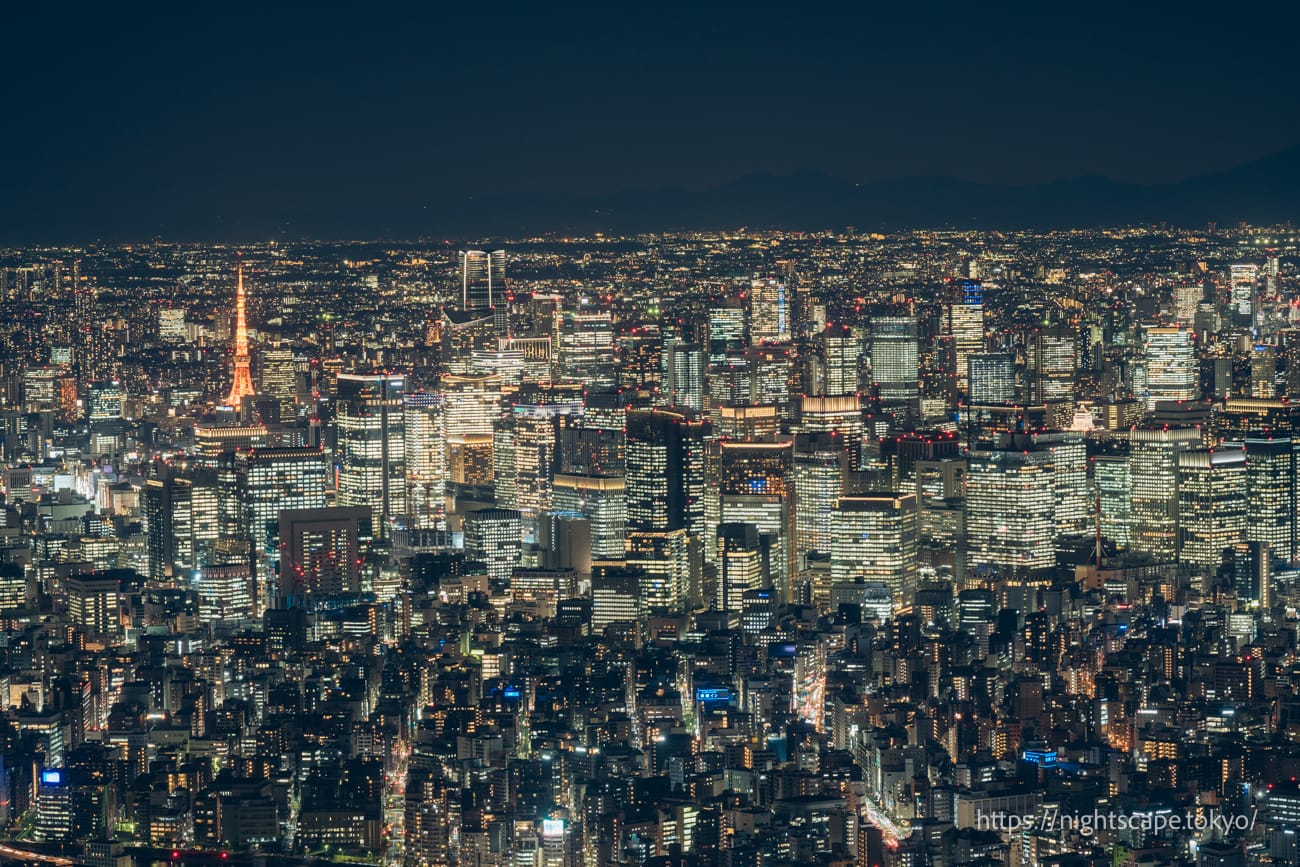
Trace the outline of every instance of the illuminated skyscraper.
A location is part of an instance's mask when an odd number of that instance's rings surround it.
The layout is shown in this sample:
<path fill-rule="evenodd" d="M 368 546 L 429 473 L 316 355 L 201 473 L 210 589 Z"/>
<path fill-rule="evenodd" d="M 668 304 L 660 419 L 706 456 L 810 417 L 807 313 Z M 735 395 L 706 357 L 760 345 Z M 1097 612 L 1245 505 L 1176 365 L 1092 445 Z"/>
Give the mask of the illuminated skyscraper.
<path fill-rule="evenodd" d="M 294 356 L 292 350 L 285 345 L 264 350 L 261 354 L 261 373 L 262 391 L 280 402 L 282 420 L 287 421 L 296 417 L 297 379 Z"/>
<path fill-rule="evenodd" d="M 791 335 L 791 312 L 786 282 L 776 278 L 764 278 L 752 281 L 750 291 L 750 344 L 757 345 L 764 343 L 781 343 L 789 340 Z"/>
<path fill-rule="evenodd" d="M 706 438 L 711 431 L 711 425 L 705 420 L 694 420 L 683 414 L 667 410 L 629 411 L 627 418 L 626 461 L 626 519 L 628 531 L 660 531 L 684 529 L 696 536 L 701 536 L 704 523 L 704 455 Z"/>
<path fill-rule="evenodd" d="M 708 315 L 708 360 L 710 364 L 720 363 L 730 352 L 743 350 L 748 344 L 747 309 L 739 301 L 729 301 L 710 307 Z"/>
<path fill-rule="evenodd" d="M 861 399 L 857 394 L 834 397 L 804 396 L 799 402 L 799 432 L 804 433 L 832 433 L 839 437 L 839 443 L 847 458 L 849 470 L 857 470 L 860 466 L 860 454 L 865 431 Z"/>
<path fill-rule="evenodd" d="M 971 451 L 966 479 L 965 524 L 968 549 L 967 562 L 972 569 L 1046 569 L 1055 565 L 1056 500 L 1054 486 L 1053 457 L 1049 451 L 1012 448 Z"/>
<path fill-rule="evenodd" d="M 856 496 L 839 498 L 831 516 L 831 560 L 833 581 L 837 583 L 861 579 L 868 582 L 880 582 L 889 587 L 896 608 L 910 603 L 916 589 L 919 517 L 916 494 L 908 493 L 870 493 Z"/>
<path fill-rule="evenodd" d="M 338 432 L 338 505 L 348 507 L 368 507 L 373 512 L 373 531 L 377 537 L 388 538 L 394 522 L 405 519 L 407 512 L 404 398 L 405 378 L 400 375 L 374 375 L 340 374 L 338 378 L 337 428 Z"/>
<path fill-rule="evenodd" d="M 956 389 L 964 394 L 968 389 L 968 361 L 971 356 L 984 350 L 984 312 L 982 284 L 976 280 L 967 280 L 962 283 L 960 300 L 947 305 L 946 331 L 951 341 L 955 366 Z"/>
<path fill-rule="evenodd" d="M 242 523 L 242 538 L 249 540 L 261 566 L 258 571 L 263 580 L 278 573 L 282 541 L 279 537 L 280 517 L 285 510 L 324 508 L 326 504 L 327 470 L 326 456 L 320 448 L 265 448 L 236 452 L 233 456 L 235 481 Z M 258 587 L 256 603 L 272 602 L 279 595 L 274 587 Z"/>
<path fill-rule="evenodd" d="M 861 375 L 864 352 L 864 342 L 861 336 L 848 326 L 833 325 L 826 328 L 818 336 L 822 374 L 818 383 L 820 388 L 811 391 L 828 396 L 841 396 L 856 395 L 861 389 Z"/>
<path fill-rule="evenodd" d="M 1010 353 L 974 353 L 967 356 L 967 393 L 968 401 L 973 404 L 995 404 L 1012 403 L 1015 399 L 1015 373 L 1014 356 Z"/>
<path fill-rule="evenodd" d="M 919 372 L 918 363 L 919 349 L 916 317 L 889 316 L 872 318 L 869 356 L 872 380 L 879 388 L 881 404 L 913 406 L 919 398 Z"/>
<path fill-rule="evenodd" d="M 459 268 L 462 294 L 461 303 L 464 310 L 497 306 L 504 303 L 506 288 L 506 263 L 504 250 L 489 251 L 466 250 L 459 253 Z"/>
<path fill-rule="evenodd" d="M 721 447 L 720 470 L 720 523 L 751 523 L 770 539 L 771 555 L 770 571 L 772 582 L 783 598 L 788 598 L 797 567 L 794 548 L 795 510 L 793 476 L 793 443 L 788 440 L 783 442 L 761 443 L 722 442 Z"/>
<path fill-rule="evenodd" d="M 522 541 L 522 516 L 517 510 L 497 508 L 476 510 L 465 517 L 464 530 L 464 550 L 467 558 L 485 564 L 488 577 L 499 584 L 508 583 L 512 570 L 520 564 Z"/>
<path fill-rule="evenodd" d="M 576 384 L 557 384 L 553 385 L 531 385 L 521 391 L 511 409 L 510 418 L 513 430 L 515 508 L 521 512 L 527 527 L 543 512 L 552 510 L 552 481 L 558 465 L 558 431 L 560 417 L 567 416 L 577 419 L 583 412 L 580 386 Z"/>
<path fill-rule="evenodd" d="M 1254 311 L 1255 297 L 1259 268 L 1255 263 L 1233 263 L 1229 268 L 1229 275 L 1231 298 L 1231 309 L 1238 324 L 1248 324 Z"/>
<path fill-rule="evenodd" d="M 445 502 L 448 471 L 448 449 L 444 434 L 443 395 L 438 392 L 413 392 L 404 395 L 405 454 L 408 477 L 407 502 L 409 526 L 415 529 L 445 529 Z"/>
<path fill-rule="evenodd" d="M 245 291 L 242 274 L 242 261 L 237 268 L 236 319 L 235 323 L 233 380 L 231 390 L 226 400 L 226 406 L 240 407 L 244 397 L 256 395 L 251 373 L 251 363 L 246 321 L 246 304 Z"/>
<path fill-rule="evenodd" d="M 1194 327 L 1196 312 L 1205 294 L 1203 285 L 1195 282 L 1184 281 L 1173 288 L 1173 310 L 1174 320 L 1177 324 L 1190 328 Z"/>
<path fill-rule="evenodd" d="M 679 611 L 687 602 L 691 593 L 690 541 L 684 529 L 661 531 L 641 531 L 629 529 L 626 540 L 626 566 L 641 573 L 639 584 L 640 608 Z"/>
<path fill-rule="evenodd" d="M 1178 555 L 1180 563 L 1196 566 L 1211 572 L 1221 564 L 1224 551 L 1246 540 L 1247 512 L 1247 469 L 1245 452 L 1238 448 L 1188 450 L 1178 454 L 1179 542 Z"/>
<path fill-rule="evenodd" d="M 553 482 L 553 507 L 558 511 L 570 511 L 583 515 L 590 522 L 592 555 L 596 559 L 622 559 L 625 550 L 624 543 L 626 516 L 625 479 L 616 477 L 566 473 L 556 475 Z"/>
<path fill-rule="evenodd" d="M 1297 452 L 1300 442 L 1291 436 L 1250 435 L 1245 439 L 1247 503 L 1247 541 L 1267 543 L 1272 558 L 1291 563 L 1299 556 L 1297 526 Z"/>
<path fill-rule="evenodd" d="M 1198 371 L 1193 333 L 1185 327 L 1169 327 L 1147 326 L 1145 330 L 1145 350 L 1147 374 L 1147 411 L 1154 410 L 1157 401 L 1187 401 L 1196 399 L 1198 390 Z"/>
<path fill-rule="evenodd" d="M 560 375 L 564 378 L 582 382 L 588 388 L 596 390 L 612 387 L 615 383 L 614 360 L 614 343 L 612 319 L 608 312 L 585 312 L 565 311 L 560 315 L 558 324 L 557 356 Z"/>
<path fill-rule="evenodd" d="M 1129 460 L 1127 455 L 1099 455 L 1092 460 L 1094 495 L 1100 502 L 1100 526 L 1103 537 L 1119 548 L 1128 548 L 1130 541 L 1132 498 Z"/>
<path fill-rule="evenodd" d="M 705 367 L 704 354 L 699 345 L 672 340 L 665 346 L 663 354 L 664 372 L 663 400 L 667 406 L 676 406 L 698 411 L 703 410 L 705 386 Z"/>
<path fill-rule="evenodd" d="M 1262 399 L 1271 399 L 1277 396 L 1277 382 L 1278 358 L 1277 347 L 1266 344 L 1258 344 L 1252 347 L 1250 355 L 1250 392 L 1252 397 Z"/>
<path fill-rule="evenodd" d="M 1130 433 L 1131 526 L 1130 541 L 1132 550 L 1150 555 L 1159 562 L 1174 562 L 1177 557 L 1178 527 L 1178 502 L 1177 493 L 1178 455 L 1182 452 L 1198 448 L 1201 444 L 1201 432 L 1194 428 L 1134 428 Z"/>
<path fill-rule="evenodd" d="M 717 590 L 714 602 L 718 610 L 739 613 L 742 609 L 745 592 L 763 587 L 768 578 L 770 547 L 760 535 L 757 525 L 743 523 L 724 523 L 718 526 L 716 545 L 718 569 Z"/>
<path fill-rule="evenodd" d="M 1028 363 L 1032 376 L 1032 399 L 1037 402 L 1072 400 L 1078 357 L 1076 334 L 1070 329 L 1063 327 L 1037 329 L 1028 342 Z"/>

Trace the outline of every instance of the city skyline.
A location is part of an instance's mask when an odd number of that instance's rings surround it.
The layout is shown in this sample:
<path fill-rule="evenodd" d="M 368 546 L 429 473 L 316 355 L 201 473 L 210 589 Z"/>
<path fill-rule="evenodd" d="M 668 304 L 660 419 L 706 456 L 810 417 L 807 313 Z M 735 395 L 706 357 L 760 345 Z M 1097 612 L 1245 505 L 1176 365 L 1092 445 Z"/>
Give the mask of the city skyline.
<path fill-rule="evenodd" d="M 1300 830 L 1300 126 L 1295 8 L 1098 3 L 901 4 L 244 4 L 7 8 L 0 63 L 6 135 L 0 136 L 0 867 L 1299 867 Z"/>

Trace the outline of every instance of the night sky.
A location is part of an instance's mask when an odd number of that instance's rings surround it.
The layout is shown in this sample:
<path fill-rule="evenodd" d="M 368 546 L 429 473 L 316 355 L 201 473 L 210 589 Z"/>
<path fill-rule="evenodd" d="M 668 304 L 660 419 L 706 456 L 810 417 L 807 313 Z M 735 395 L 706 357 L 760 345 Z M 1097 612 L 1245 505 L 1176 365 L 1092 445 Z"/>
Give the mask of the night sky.
<path fill-rule="evenodd" d="M 423 4 L 399 11 L 386 6 L 176 4 L 175 8 L 104 4 L 78 11 L 57 3 L 52 11 L 7 9 L 3 49 L 4 134 L 0 138 L 0 240 L 108 236 L 120 227 L 219 226 L 246 213 L 289 214 L 319 209 L 378 209 L 479 195 L 541 191 L 589 194 L 663 185 L 710 187 L 746 173 L 818 170 L 859 181 L 916 175 L 942 175 L 1016 185 L 1092 173 L 1147 184 L 1234 166 L 1300 143 L 1294 12 L 1220 3 L 1203 13 L 1188 5 L 994 4 L 926 5 L 923 10 L 875 6 L 610 4 Z"/>

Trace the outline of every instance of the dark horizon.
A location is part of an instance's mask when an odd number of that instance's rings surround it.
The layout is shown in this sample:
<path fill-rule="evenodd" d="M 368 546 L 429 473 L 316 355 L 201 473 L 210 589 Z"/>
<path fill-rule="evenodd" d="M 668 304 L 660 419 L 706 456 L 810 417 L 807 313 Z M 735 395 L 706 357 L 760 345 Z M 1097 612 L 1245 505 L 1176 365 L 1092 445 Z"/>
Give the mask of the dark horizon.
<path fill-rule="evenodd" d="M 1180 9 L 1098 7 L 1077 18 L 1062 9 L 1010 3 L 993 11 L 955 6 L 918 11 L 865 8 L 793 15 L 779 6 L 630 9 L 581 4 L 558 10 L 528 6 L 480 14 L 441 6 L 396 13 L 343 7 L 207 8 L 87 9 L 61 19 L 33 7 L 13 11 L 13 40 L 2 61 L 14 125 L 0 146 L 1 243 L 260 233 L 292 234 L 302 215 L 386 213 L 486 197 L 606 197 L 630 190 L 708 190 L 748 176 L 812 172 L 863 184 L 906 178 L 954 178 L 1001 188 L 1098 175 L 1121 184 L 1167 184 L 1247 164 L 1300 143 L 1300 117 L 1285 110 L 1300 79 L 1285 41 L 1291 9 L 1268 19 L 1199 18 Z"/>

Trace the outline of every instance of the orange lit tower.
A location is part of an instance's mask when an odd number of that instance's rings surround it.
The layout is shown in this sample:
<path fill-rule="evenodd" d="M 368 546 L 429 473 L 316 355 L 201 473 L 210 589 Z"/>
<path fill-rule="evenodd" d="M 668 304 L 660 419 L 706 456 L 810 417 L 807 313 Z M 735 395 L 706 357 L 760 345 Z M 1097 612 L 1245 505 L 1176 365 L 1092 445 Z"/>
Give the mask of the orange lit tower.
<path fill-rule="evenodd" d="M 238 267 L 236 310 L 234 365 L 232 388 L 225 404 L 239 408 L 243 397 L 255 395 L 256 391 L 251 377 L 250 356 L 246 323 L 246 305 L 241 262 Z"/>

